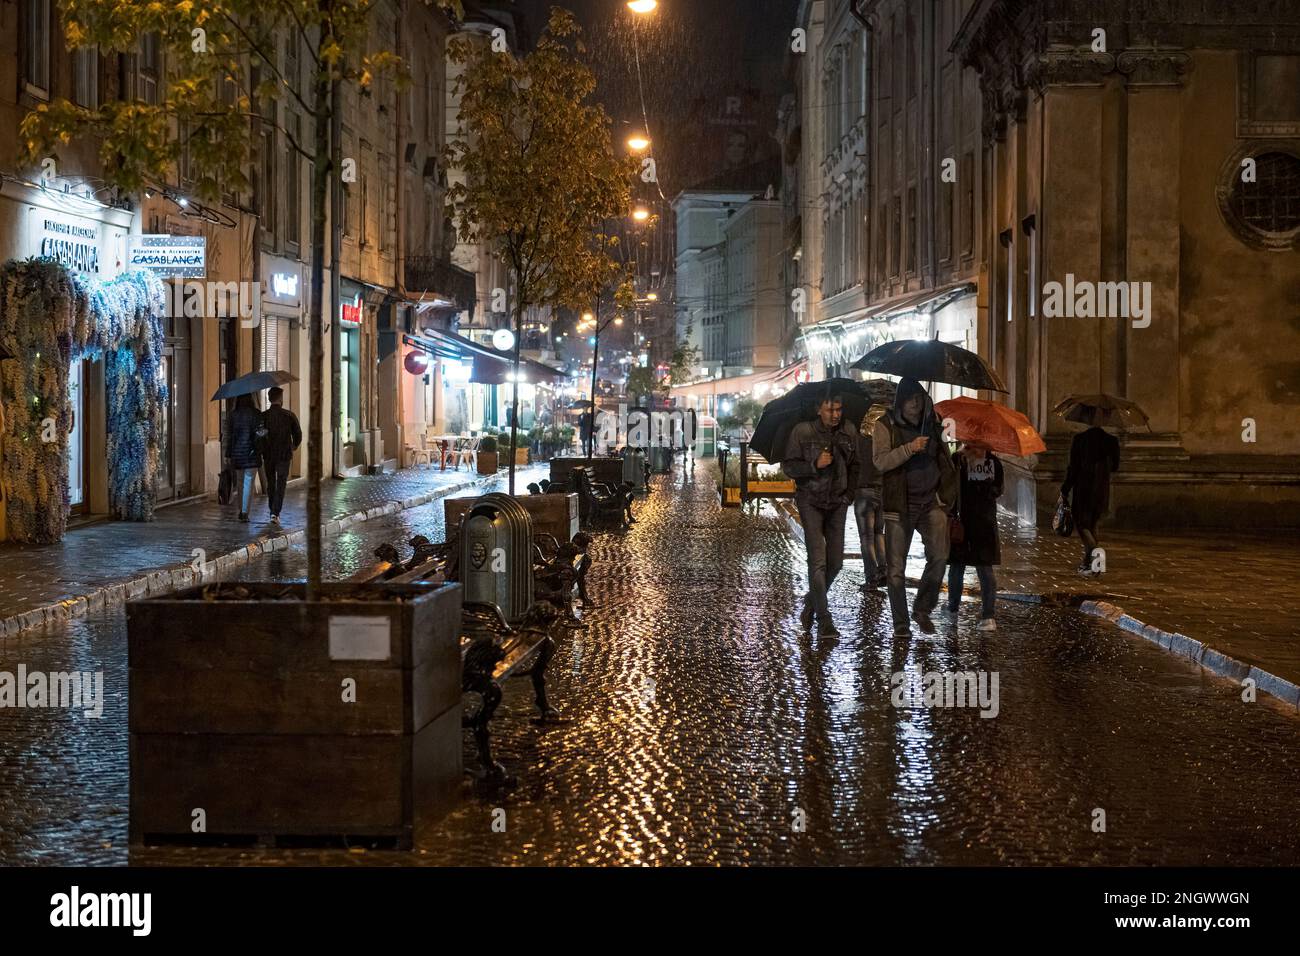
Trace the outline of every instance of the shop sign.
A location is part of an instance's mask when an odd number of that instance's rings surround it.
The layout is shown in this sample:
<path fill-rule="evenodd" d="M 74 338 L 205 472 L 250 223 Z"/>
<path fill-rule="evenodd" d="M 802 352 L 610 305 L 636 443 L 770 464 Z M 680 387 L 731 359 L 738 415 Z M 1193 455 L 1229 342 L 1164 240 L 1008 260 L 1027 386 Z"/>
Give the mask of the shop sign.
<path fill-rule="evenodd" d="M 360 305 L 355 304 L 341 303 L 341 320 L 344 324 L 355 325 L 360 325 L 362 318 L 362 310 Z"/>
<path fill-rule="evenodd" d="M 99 228 L 95 223 L 85 219 L 65 220 L 38 210 L 39 257 L 52 259 L 69 269 L 78 272 L 98 275 L 101 270 L 100 261 Z"/>
<path fill-rule="evenodd" d="M 266 297 L 269 301 L 282 305 L 295 306 L 299 305 L 300 277 L 297 272 L 271 272 L 266 281 Z"/>
<path fill-rule="evenodd" d="M 148 234 L 128 237 L 128 268 L 149 269 L 161 277 L 184 278 L 203 278 L 206 274 L 206 238 L 202 236 L 185 236 L 165 234 Z"/>

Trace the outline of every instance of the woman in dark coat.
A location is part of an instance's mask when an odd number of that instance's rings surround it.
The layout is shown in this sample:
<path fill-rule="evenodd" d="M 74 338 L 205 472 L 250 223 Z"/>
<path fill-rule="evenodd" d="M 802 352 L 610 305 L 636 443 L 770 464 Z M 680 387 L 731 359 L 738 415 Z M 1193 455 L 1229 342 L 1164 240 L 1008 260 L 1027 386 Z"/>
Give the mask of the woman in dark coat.
<path fill-rule="evenodd" d="M 1075 525 L 1083 542 L 1084 556 L 1079 571 L 1084 574 L 1092 574 L 1092 552 L 1097 547 L 1096 528 L 1098 522 L 1107 512 L 1109 505 L 1110 475 L 1119 468 L 1119 441 L 1097 425 L 1075 435 L 1072 441 L 1065 481 L 1060 493 L 1070 506 Z"/>
<path fill-rule="evenodd" d="M 227 443 L 230 464 L 236 471 L 236 487 L 242 486 L 241 507 L 238 520 L 248 521 L 254 477 L 261 466 L 261 457 L 258 448 L 258 432 L 263 423 L 262 414 L 256 407 L 251 395 L 242 395 L 237 398 L 228 420 Z"/>
<path fill-rule="evenodd" d="M 982 609 L 977 630 L 988 631 L 996 630 L 995 609 L 997 583 L 993 568 L 1000 563 L 1000 545 L 997 521 L 997 501 L 1003 490 L 1003 466 L 993 453 L 968 444 L 952 457 L 961 477 L 959 506 L 957 512 L 964 529 L 964 541 L 951 544 L 949 558 L 948 595 L 947 609 L 950 617 L 956 618 L 962 594 L 965 571 L 968 565 L 975 566 L 981 589 Z"/>

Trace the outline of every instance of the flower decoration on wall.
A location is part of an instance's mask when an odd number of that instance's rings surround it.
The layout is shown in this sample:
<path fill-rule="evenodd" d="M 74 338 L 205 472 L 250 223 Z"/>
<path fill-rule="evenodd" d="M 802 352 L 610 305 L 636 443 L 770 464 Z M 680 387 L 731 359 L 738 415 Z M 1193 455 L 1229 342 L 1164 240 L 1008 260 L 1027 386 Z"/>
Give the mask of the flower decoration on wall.
<path fill-rule="evenodd" d="M 107 399 L 107 452 L 109 507 L 117 518 L 142 521 L 151 519 L 156 499 L 156 477 L 167 396 L 162 370 L 164 286 L 151 272 L 135 271 L 103 283 L 77 275 L 52 260 L 9 261 L 0 267 L 0 346 L 15 358 L 0 361 L 0 402 L 4 406 L 3 453 L 0 468 L 6 499 L 9 537 L 20 542 L 47 543 L 60 540 L 66 528 L 69 505 L 68 474 L 68 437 L 73 423 L 68 387 L 71 362 L 103 359 Z"/>

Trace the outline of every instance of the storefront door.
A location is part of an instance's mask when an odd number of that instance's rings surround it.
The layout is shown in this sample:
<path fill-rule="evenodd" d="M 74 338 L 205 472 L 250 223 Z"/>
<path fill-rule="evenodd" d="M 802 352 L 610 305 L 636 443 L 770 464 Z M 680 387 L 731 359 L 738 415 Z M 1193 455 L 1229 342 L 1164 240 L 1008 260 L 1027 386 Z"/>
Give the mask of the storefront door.
<path fill-rule="evenodd" d="M 82 514 L 86 512 L 85 465 L 85 441 L 84 362 L 77 361 L 70 364 L 68 385 L 72 420 L 68 443 L 69 475 L 69 499 L 73 514 Z"/>
<path fill-rule="evenodd" d="M 158 481 L 158 500 L 164 501 L 189 495 L 189 415 L 190 359 L 189 319 L 168 317 L 165 321 L 165 336 L 162 360 L 162 373 L 168 389 L 168 395 L 159 450 Z"/>

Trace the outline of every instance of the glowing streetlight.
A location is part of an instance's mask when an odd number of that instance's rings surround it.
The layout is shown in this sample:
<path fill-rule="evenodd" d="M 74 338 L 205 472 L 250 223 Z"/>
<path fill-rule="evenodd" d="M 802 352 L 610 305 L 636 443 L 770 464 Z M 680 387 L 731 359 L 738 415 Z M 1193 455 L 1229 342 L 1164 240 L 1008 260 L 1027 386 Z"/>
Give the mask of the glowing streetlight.
<path fill-rule="evenodd" d="M 619 317 L 615 319 L 614 325 L 619 326 L 623 326 L 623 317 Z"/>
<path fill-rule="evenodd" d="M 649 293 L 647 297 L 649 301 L 657 301 L 658 297 L 656 293 Z"/>
<path fill-rule="evenodd" d="M 638 222 L 646 222 L 650 217 L 650 212 L 643 208 L 637 208 L 632 214 L 633 219 Z"/>
<path fill-rule="evenodd" d="M 658 6 L 657 0 L 628 0 L 627 5 L 629 9 L 638 14 L 648 14 L 653 12 Z"/>
<path fill-rule="evenodd" d="M 638 152 L 646 150 L 650 145 L 650 140 L 642 135 L 638 134 L 631 137 L 627 140 L 627 146 L 632 150 Z"/>

